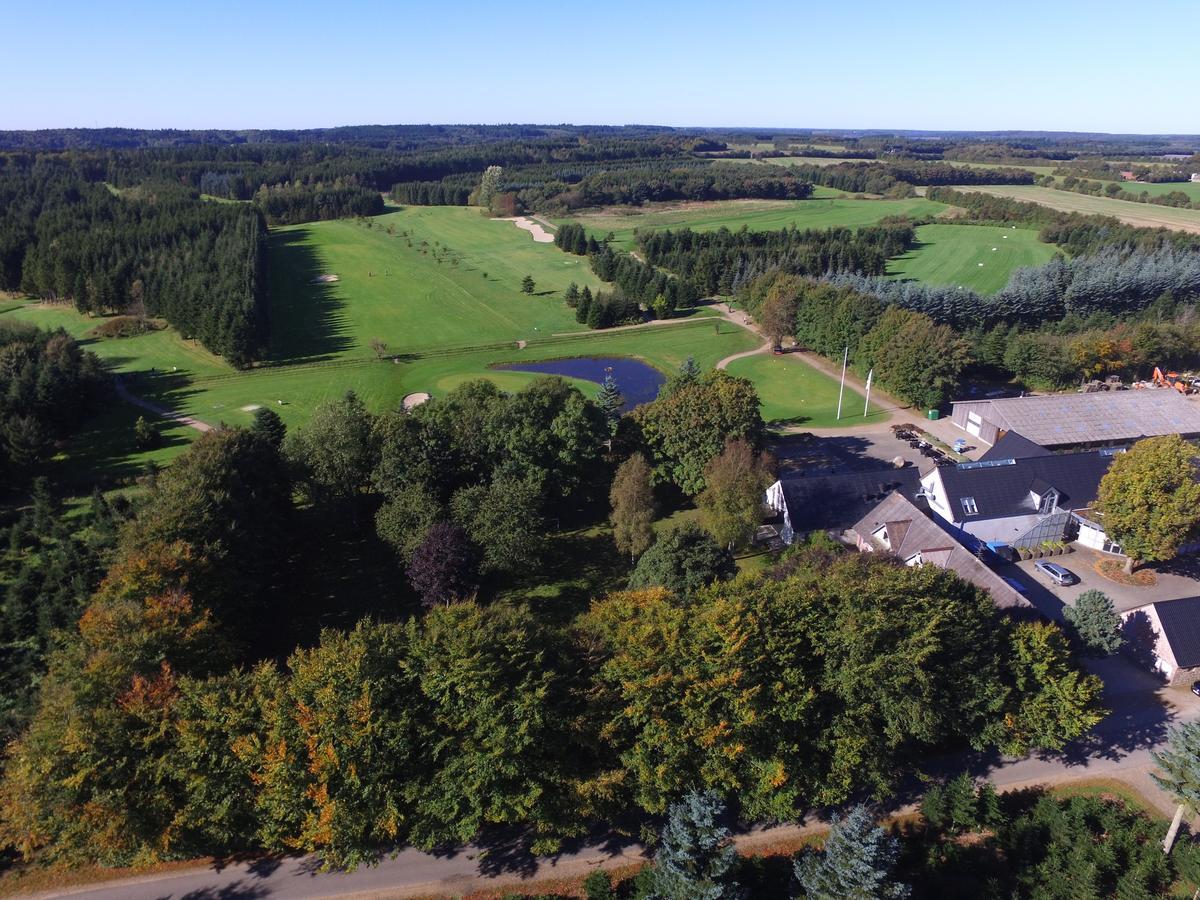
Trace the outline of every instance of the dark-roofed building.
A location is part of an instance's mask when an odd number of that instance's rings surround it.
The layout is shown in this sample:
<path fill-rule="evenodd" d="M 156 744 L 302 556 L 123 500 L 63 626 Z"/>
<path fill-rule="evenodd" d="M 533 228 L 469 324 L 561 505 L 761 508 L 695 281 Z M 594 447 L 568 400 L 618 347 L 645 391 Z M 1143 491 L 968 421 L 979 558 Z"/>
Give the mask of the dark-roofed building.
<path fill-rule="evenodd" d="M 1044 448 L 1107 446 L 1130 443 L 1145 437 L 1174 434 L 1190 437 L 1200 436 L 1200 401 L 1190 400 L 1173 390 L 1163 389 L 1127 390 L 953 402 L 952 422 L 984 444 L 993 445 L 1007 432 L 1016 431 L 1026 439 Z"/>
<path fill-rule="evenodd" d="M 1000 436 L 994 445 L 989 448 L 980 458 L 981 462 L 996 459 L 1018 459 L 1052 455 L 1052 451 L 1026 438 L 1016 431 L 1007 431 Z"/>
<path fill-rule="evenodd" d="M 849 528 L 878 503 L 895 490 L 910 499 L 915 498 L 921 487 L 919 473 L 914 467 L 907 467 L 820 477 L 804 477 L 800 475 L 786 475 L 766 489 L 765 503 L 775 514 L 774 526 L 783 542 L 791 544 L 795 537 L 822 530 L 840 533 Z"/>
<path fill-rule="evenodd" d="M 852 527 L 859 552 L 874 552 L 891 554 L 908 566 L 934 565 L 953 571 L 963 579 L 987 591 L 999 608 L 1006 609 L 1031 607 L 1029 601 L 964 545 L 954 535 L 907 497 L 894 491 L 886 497 Z"/>
<path fill-rule="evenodd" d="M 988 544 L 1035 548 L 1045 542 L 1070 539 L 1075 525 L 1073 511 L 1087 509 L 1096 500 L 1100 482 L 1110 465 L 1115 449 L 1066 454 L 1056 454 L 1018 458 L 997 458 L 935 468 L 922 478 L 922 494 L 928 501 L 931 511 L 949 524 Z"/>
<path fill-rule="evenodd" d="M 1162 674 L 1170 684 L 1180 684 L 1200 678 L 1200 596 L 1152 603 L 1122 614 L 1124 635 L 1131 652 L 1145 664 Z"/>

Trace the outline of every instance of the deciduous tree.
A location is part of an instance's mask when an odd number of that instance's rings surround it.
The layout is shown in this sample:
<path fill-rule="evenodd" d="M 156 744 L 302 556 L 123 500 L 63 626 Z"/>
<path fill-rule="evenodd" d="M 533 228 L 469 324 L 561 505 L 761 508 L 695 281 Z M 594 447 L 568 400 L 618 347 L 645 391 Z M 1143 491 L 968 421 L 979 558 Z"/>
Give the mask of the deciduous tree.
<path fill-rule="evenodd" d="M 1166 561 L 1174 558 L 1181 546 L 1194 539 L 1200 524 L 1200 483 L 1195 460 L 1197 449 L 1176 434 L 1145 439 L 1136 443 L 1128 452 L 1116 455 L 1100 484 L 1098 500 L 1107 534 L 1120 544 L 1127 557 L 1127 572 L 1143 561 Z"/>
<path fill-rule="evenodd" d="M 774 480 L 773 458 L 768 455 L 758 455 L 744 439 L 731 439 L 725 445 L 724 449 L 708 463 L 704 470 L 705 488 L 697 498 L 704 526 L 719 544 L 731 550 L 749 541 L 763 517 L 764 491 Z"/>
<path fill-rule="evenodd" d="M 423 604 L 427 607 L 463 600 L 473 595 L 479 586 L 478 574 L 479 552 L 461 527 L 448 523 L 435 523 L 426 531 L 424 539 L 414 551 L 406 571 L 409 581 L 421 597 Z"/>
<path fill-rule="evenodd" d="M 655 516 L 655 502 L 651 479 L 651 470 L 643 455 L 637 452 L 618 467 L 610 493 L 611 514 L 610 520 L 617 549 L 635 559 L 650 547 L 654 539 L 653 523 Z"/>

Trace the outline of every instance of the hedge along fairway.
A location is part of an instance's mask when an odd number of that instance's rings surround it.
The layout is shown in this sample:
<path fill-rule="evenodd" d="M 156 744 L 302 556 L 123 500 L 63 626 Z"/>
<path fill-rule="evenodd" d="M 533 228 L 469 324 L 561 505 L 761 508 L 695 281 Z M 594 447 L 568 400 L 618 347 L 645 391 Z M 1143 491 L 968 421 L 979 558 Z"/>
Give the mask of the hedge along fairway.
<path fill-rule="evenodd" d="M 410 207 L 368 220 L 336 220 L 283 228 L 272 234 L 270 252 L 272 360 L 290 362 L 371 356 L 370 340 L 382 339 L 393 353 L 533 338 L 553 333 L 583 330 L 561 298 L 571 280 L 596 290 L 602 287 L 584 258 L 563 253 L 551 244 L 538 243 L 511 222 L 487 219 L 472 207 Z M 520 292 L 521 280 L 528 273 L 536 282 L 533 296 Z M 337 275 L 337 282 L 316 282 L 322 275 Z"/>
<path fill-rule="evenodd" d="M 872 403 L 867 416 L 863 415 L 865 397 L 848 385 L 844 395 L 842 419 L 836 419 L 839 382 L 805 362 L 800 356 L 760 354 L 733 361 L 726 369 L 730 374 L 752 380 L 760 395 L 763 419 L 773 427 L 800 426 L 806 428 L 822 428 L 845 427 L 886 421 L 890 415 Z"/>
<path fill-rule="evenodd" d="M 1029 229 L 970 225 L 929 224 L 916 228 L 918 247 L 890 262 L 888 276 L 908 280 L 914 280 L 933 285 L 958 285 L 982 294 L 994 293 L 1006 285 L 1012 272 L 1017 268 L 1041 266 L 1057 253 L 1055 246 L 1038 240 L 1037 232 Z"/>
<path fill-rule="evenodd" d="M 652 204 L 639 208 L 609 208 L 560 220 L 581 223 L 599 240 L 611 230 L 615 237 L 614 246 L 619 249 L 633 249 L 635 229 L 690 228 L 700 232 L 726 227 L 734 231 L 744 226 L 753 231 L 779 230 L 788 227 L 825 229 L 836 226 L 857 227 L 873 224 L 888 216 L 924 217 L 937 215 L 947 209 L 946 205 L 921 198 L 894 200 L 860 200 L 833 197 L 795 201 L 750 200 L 716 201 L 676 204 Z"/>

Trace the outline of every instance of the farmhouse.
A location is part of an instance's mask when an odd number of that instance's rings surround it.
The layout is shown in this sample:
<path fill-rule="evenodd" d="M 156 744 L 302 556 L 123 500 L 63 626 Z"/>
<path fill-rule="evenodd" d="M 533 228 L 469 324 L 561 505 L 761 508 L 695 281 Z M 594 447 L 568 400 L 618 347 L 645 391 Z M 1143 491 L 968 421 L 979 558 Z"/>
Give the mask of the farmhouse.
<path fill-rule="evenodd" d="M 1170 684 L 1182 684 L 1200 678 L 1200 596 L 1153 603 L 1130 610 L 1122 615 L 1123 624 L 1122 628 L 1128 647 L 1135 657 L 1145 665 L 1160 673 Z"/>
<path fill-rule="evenodd" d="M 953 571 L 963 579 L 989 592 L 997 606 L 1003 609 L 1030 608 L 1030 603 L 1004 579 L 986 565 L 981 558 L 962 544 L 957 538 L 901 493 L 892 492 L 854 525 L 852 530 L 859 552 L 874 552 L 890 554 L 909 566 L 934 565 Z"/>
<path fill-rule="evenodd" d="M 994 445 L 1003 434 L 1014 430 L 1041 447 L 1054 449 L 1109 446 L 1130 443 L 1145 437 L 1174 434 L 1190 437 L 1200 436 L 1200 405 L 1172 390 L 1150 389 L 1146 390 L 1047 395 L 1031 397 L 953 402 L 952 422 L 984 444 Z"/>
<path fill-rule="evenodd" d="M 854 473 L 823 477 L 785 476 L 767 488 L 764 500 L 772 515 L 767 524 L 783 543 L 790 544 L 796 537 L 823 530 L 840 534 L 893 491 L 911 499 L 916 497 L 920 489 L 920 477 L 916 468 L 908 468 Z"/>
<path fill-rule="evenodd" d="M 928 501 L 931 511 L 952 527 L 992 547 L 1038 547 L 1047 542 L 1072 540 L 1079 525 L 1076 511 L 1089 509 L 1097 497 L 1100 483 L 1118 449 L 1105 449 L 1067 454 L 1047 454 L 1019 457 L 994 458 L 933 469 L 921 479 L 921 493 Z"/>

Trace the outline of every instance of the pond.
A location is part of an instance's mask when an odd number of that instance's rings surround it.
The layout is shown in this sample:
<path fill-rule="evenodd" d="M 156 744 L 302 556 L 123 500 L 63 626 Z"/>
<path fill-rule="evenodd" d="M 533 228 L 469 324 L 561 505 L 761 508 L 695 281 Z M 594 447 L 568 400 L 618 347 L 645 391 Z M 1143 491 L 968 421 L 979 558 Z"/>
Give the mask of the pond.
<path fill-rule="evenodd" d="M 601 384 L 610 372 L 625 399 L 624 412 L 640 404 L 655 400 L 660 386 L 666 381 L 664 375 L 652 366 L 635 359 L 615 357 L 584 357 L 497 365 L 496 369 L 551 375 L 582 379 Z"/>

